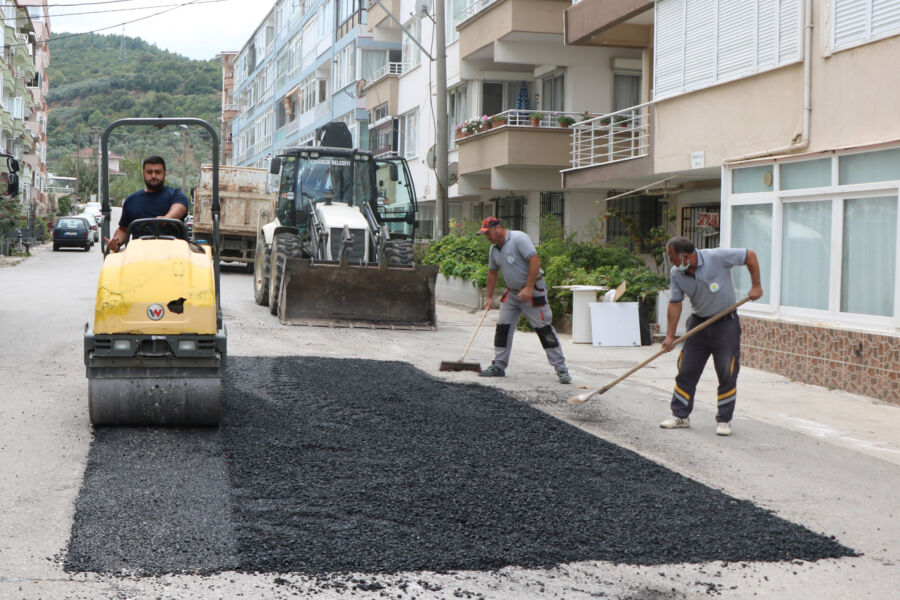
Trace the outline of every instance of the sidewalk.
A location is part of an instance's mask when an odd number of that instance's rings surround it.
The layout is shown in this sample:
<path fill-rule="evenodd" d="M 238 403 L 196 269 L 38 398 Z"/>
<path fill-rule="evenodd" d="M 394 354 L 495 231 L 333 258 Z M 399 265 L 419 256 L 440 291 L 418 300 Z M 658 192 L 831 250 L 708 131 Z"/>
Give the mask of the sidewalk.
<path fill-rule="evenodd" d="M 750 419 L 793 431 L 900 465 L 900 407 L 871 398 L 792 381 L 780 375 L 742 366 L 738 381 L 738 397 L 735 415 L 735 428 L 740 427 L 740 420 Z M 487 382 L 517 394 L 527 394 L 535 390 L 548 388 L 560 394 L 575 395 L 588 389 L 602 387 L 659 351 L 660 345 L 637 347 L 595 347 L 589 344 L 572 343 L 570 335 L 559 335 L 573 379 L 572 386 L 552 386 L 552 373 L 535 334 L 518 331 L 515 336 L 511 362 L 506 377 L 498 380 L 472 379 L 482 384 Z M 618 402 L 636 395 L 652 396 L 659 406 L 658 421 L 668 416 L 668 404 L 674 381 L 679 348 L 664 354 L 605 393 L 592 399 L 587 403 Z M 695 402 L 695 420 L 714 414 L 717 382 L 715 372 L 710 361 L 698 386 Z M 459 326 L 467 341 L 481 315 L 445 304 L 438 304 L 439 327 Z M 484 369 L 490 363 L 496 311 L 490 311 L 466 360 L 479 361 Z M 552 412 L 564 419 L 564 407 L 558 406 Z M 657 427 L 655 423 L 647 423 L 647 427 Z"/>

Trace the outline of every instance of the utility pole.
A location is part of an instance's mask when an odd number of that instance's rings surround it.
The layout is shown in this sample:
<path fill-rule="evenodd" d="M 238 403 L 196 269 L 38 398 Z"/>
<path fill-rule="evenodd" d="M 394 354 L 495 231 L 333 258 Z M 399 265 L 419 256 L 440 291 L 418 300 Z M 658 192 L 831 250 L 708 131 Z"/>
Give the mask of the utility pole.
<path fill-rule="evenodd" d="M 436 215 L 437 219 L 435 237 L 439 239 L 449 233 L 449 212 L 447 183 L 448 179 L 448 122 L 447 101 L 445 4 L 444 0 L 435 0 L 434 4 L 435 16 L 435 52 L 436 102 L 435 163 L 436 187 Z"/>

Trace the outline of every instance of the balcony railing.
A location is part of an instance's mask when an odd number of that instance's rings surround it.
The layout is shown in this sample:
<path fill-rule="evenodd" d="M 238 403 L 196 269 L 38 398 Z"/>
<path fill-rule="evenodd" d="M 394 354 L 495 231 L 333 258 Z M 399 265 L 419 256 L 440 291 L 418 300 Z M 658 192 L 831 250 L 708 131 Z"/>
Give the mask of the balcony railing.
<path fill-rule="evenodd" d="M 572 128 L 572 149 L 571 162 L 572 168 L 592 167 L 649 155 L 650 125 L 650 105 L 647 103 L 576 123 Z"/>
<path fill-rule="evenodd" d="M 371 86 L 385 77 L 392 75 L 399 76 L 409 69 L 409 63 L 389 62 L 371 73 L 365 78 L 366 86 Z"/>
<path fill-rule="evenodd" d="M 459 126 L 461 131 L 457 133 L 457 139 L 480 134 L 503 127 L 519 128 L 561 129 L 566 129 L 570 126 L 564 124 L 567 120 L 578 121 L 580 113 L 554 111 L 550 112 L 527 110 L 511 109 L 489 117 L 490 126 L 485 125 L 485 117 L 470 119 Z"/>
<path fill-rule="evenodd" d="M 464 22 L 499 0 L 475 0 L 468 3 L 463 9 L 459 11 L 457 23 L 461 23 Z"/>

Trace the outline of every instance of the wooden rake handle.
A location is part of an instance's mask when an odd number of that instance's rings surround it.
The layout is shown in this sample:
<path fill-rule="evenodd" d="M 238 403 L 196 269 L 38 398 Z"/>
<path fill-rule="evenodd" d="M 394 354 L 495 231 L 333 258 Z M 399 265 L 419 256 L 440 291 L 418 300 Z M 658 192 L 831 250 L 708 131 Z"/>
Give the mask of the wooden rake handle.
<path fill-rule="evenodd" d="M 484 310 L 482 315 L 469 341 L 458 362 L 463 362 L 465 357 L 467 353 L 471 347 L 480 328 L 490 308 Z"/>
<path fill-rule="evenodd" d="M 580 404 L 585 402 L 596 395 L 601 395 L 616 385 L 660 356 L 668 352 L 664 349 L 662 349 L 625 373 L 610 383 L 600 388 L 595 388 L 583 393 L 569 398 L 569 404 Z M 713 324 L 745 303 L 752 299 L 748 296 L 724 309 L 699 325 L 688 331 L 673 342 L 673 345 L 680 343 L 691 337 L 700 331 Z"/>

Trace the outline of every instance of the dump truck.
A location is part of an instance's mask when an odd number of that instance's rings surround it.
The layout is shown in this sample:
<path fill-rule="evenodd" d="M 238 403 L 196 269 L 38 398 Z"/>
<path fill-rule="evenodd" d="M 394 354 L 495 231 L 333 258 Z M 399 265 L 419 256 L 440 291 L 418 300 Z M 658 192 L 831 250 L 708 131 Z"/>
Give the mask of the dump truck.
<path fill-rule="evenodd" d="M 276 195 L 267 193 L 268 170 L 251 167 L 219 166 L 219 185 L 220 219 L 219 228 L 221 261 L 243 263 L 249 271 L 253 269 L 258 221 L 262 213 L 265 223 L 272 220 Z M 213 224 L 211 218 L 212 186 L 212 165 L 205 164 L 200 167 L 199 183 L 193 194 L 193 241 L 212 244 Z"/>
<path fill-rule="evenodd" d="M 351 137 L 345 123 L 328 123 L 318 146 L 287 148 L 272 160 L 270 172 L 280 176 L 275 219 L 265 224 L 262 218 L 256 236 L 256 258 L 254 268 L 254 300 L 267 307 L 284 324 L 381 328 L 428 329 L 436 328 L 435 295 L 436 266 L 414 265 L 413 253 L 416 225 L 417 201 L 408 166 L 402 157 L 377 159 L 369 152 L 351 148 Z"/>
<path fill-rule="evenodd" d="M 218 240 L 219 206 L 217 183 L 219 142 L 216 130 L 205 121 L 191 118 L 120 119 L 107 126 L 101 137 L 101 206 L 104 262 L 98 280 L 93 327 L 85 323 L 83 348 L 88 386 L 89 421 L 95 426 L 114 425 L 218 426 L 220 416 L 222 380 L 227 348 L 220 298 L 218 244 L 196 244 L 189 240 L 184 222 L 165 218 L 137 219 L 129 225 L 124 249 L 112 254 L 106 244 L 110 234 L 108 135 L 120 126 L 146 126 L 164 130 L 168 126 L 201 126 L 208 131 L 212 144 L 211 197 L 210 206 L 213 240 Z"/>

